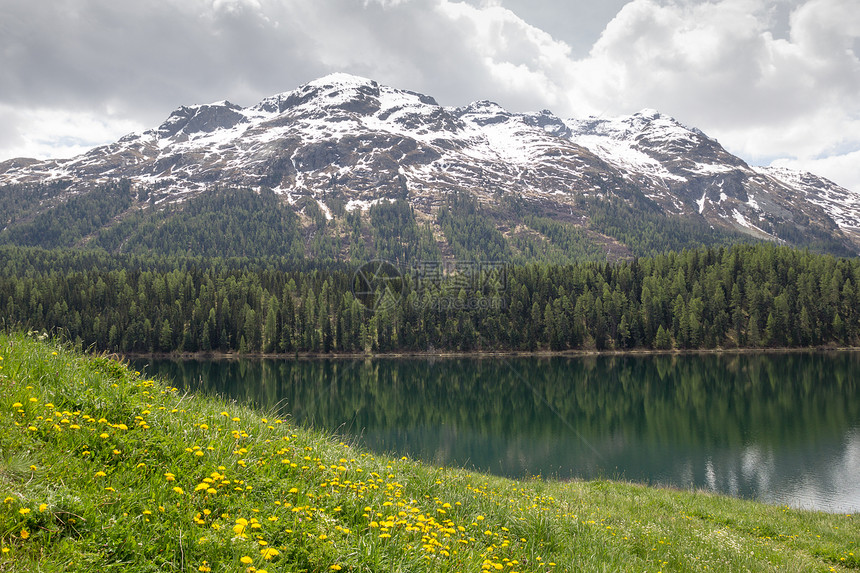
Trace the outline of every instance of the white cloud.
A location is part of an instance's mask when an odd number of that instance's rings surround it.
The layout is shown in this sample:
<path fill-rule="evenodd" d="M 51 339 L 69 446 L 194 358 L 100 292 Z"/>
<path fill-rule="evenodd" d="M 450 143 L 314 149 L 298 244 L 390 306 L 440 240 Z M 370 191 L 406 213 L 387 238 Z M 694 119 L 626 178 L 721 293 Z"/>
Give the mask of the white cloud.
<path fill-rule="evenodd" d="M 53 158 L 67 158 L 87 151 L 95 146 L 117 139 L 129 133 L 141 130 L 145 127 L 136 121 L 87 112 L 73 112 L 62 109 L 18 109 L 5 105 L 0 105 L 0 123 L 14 128 L 6 132 L 6 138 L 0 141 L 3 148 L 10 151 L 5 157 L 30 157 L 42 159 Z"/>

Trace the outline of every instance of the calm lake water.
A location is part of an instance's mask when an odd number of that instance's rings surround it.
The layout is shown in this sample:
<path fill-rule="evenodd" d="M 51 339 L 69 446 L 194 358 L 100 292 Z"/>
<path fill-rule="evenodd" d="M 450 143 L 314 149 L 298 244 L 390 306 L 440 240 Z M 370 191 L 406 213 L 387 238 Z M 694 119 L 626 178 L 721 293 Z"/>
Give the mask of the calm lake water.
<path fill-rule="evenodd" d="M 460 466 L 512 477 L 543 476 L 563 479 L 605 477 L 687 488 L 701 488 L 772 503 L 837 512 L 860 512 L 860 353 L 550 358 L 319 360 L 135 360 L 135 367 L 149 375 L 162 375 L 182 389 L 223 395 L 291 418 L 299 424 L 332 430 L 374 451 L 408 456 L 446 466 Z"/>

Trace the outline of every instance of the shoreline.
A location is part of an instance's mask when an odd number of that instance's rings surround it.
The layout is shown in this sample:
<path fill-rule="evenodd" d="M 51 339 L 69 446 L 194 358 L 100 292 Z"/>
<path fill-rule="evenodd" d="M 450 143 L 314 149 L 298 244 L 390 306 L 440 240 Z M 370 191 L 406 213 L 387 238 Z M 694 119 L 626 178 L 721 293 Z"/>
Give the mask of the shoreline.
<path fill-rule="evenodd" d="M 581 349 L 557 351 L 548 350 L 528 351 L 505 350 L 495 351 L 403 351 L 370 353 L 352 352 L 334 352 L 328 353 L 314 352 L 268 353 L 209 352 L 171 352 L 167 353 L 151 352 L 147 353 L 135 352 L 107 352 L 108 355 L 131 359 L 219 360 L 261 359 L 282 360 L 294 359 L 303 360 L 352 360 L 363 359 L 367 360 L 412 358 L 417 359 L 457 359 L 542 358 L 567 358 L 617 356 L 662 356 L 771 354 L 826 353 L 835 352 L 860 352 L 860 347 L 844 346 L 820 346 L 812 347 L 734 348 L 654 350 L 650 349 L 607 350 Z"/>

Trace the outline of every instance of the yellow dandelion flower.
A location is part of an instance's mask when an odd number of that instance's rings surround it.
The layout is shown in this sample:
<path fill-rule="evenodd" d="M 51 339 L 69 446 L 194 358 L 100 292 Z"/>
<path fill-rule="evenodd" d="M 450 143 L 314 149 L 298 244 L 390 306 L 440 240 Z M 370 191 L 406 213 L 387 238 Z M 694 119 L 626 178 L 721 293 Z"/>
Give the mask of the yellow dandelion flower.
<path fill-rule="evenodd" d="M 266 547 L 260 551 L 263 558 L 267 561 L 271 561 L 281 553 L 278 550 L 270 547 Z"/>
<path fill-rule="evenodd" d="M 335 564 L 331 566 L 330 569 L 334 571 L 338 571 L 342 570 L 342 568 L 339 564 Z"/>
<path fill-rule="evenodd" d="M 94 477 L 102 477 L 106 476 L 106 473 L 103 471 L 97 471 L 94 475 Z"/>
<path fill-rule="evenodd" d="M 32 511 L 28 508 L 21 508 L 20 510 L 19 508 L 19 513 L 22 515 L 26 515 Z"/>
<path fill-rule="evenodd" d="M 28 530 L 26 529 L 22 529 L 20 533 L 20 537 L 25 540 L 29 538 L 30 536 L 30 534 Z"/>
<path fill-rule="evenodd" d="M 47 504 L 43 503 L 39 505 L 39 511 L 41 512 L 45 512 L 47 509 Z"/>
<path fill-rule="evenodd" d="M 173 491 L 178 494 L 180 495 L 184 494 L 184 492 L 182 488 L 177 486 L 175 487 L 173 487 Z"/>
<path fill-rule="evenodd" d="M 240 562 L 246 565 L 253 563 L 253 559 L 248 556 L 244 556 L 240 558 Z"/>

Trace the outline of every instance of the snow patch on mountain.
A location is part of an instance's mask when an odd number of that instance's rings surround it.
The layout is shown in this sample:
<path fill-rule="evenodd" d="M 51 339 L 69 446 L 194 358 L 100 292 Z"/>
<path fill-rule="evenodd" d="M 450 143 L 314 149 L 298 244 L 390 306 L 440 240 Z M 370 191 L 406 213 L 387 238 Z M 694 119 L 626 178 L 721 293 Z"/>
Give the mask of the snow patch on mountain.
<path fill-rule="evenodd" d="M 753 222 L 808 220 L 826 225 L 831 218 L 843 229 L 860 229 L 860 196 L 814 175 L 773 168 L 751 168 L 700 131 L 652 109 L 616 118 L 560 119 L 548 110 L 532 113 L 513 113 L 486 99 L 463 107 L 442 107 L 430 96 L 378 84 L 373 80 L 347 74 L 333 74 L 243 108 L 228 101 L 179 107 L 159 127 L 127 136 L 69 160 L 0 162 L 0 184 L 67 181 L 67 193 L 85 192 L 93 183 L 122 178 L 152 189 L 157 205 L 184 200 L 217 184 L 273 189 L 295 205 L 304 197 L 316 201 L 326 217 L 334 217 L 323 198 L 333 194 L 350 210 L 366 209 L 380 201 L 404 196 L 419 210 L 429 213 L 451 192 L 467 191 L 490 203 L 503 194 L 512 194 L 572 216 L 581 197 L 645 196 L 673 215 L 703 217 L 713 225 L 746 229 L 759 237 L 767 234 Z"/>
<path fill-rule="evenodd" d="M 777 167 L 755 167 L 756 171 L 802 193 L 807 201 L 824 209 L 840 228 L 855 229 L 860 228 L 860 192 L 849 190 L 842 187 L 833 182 L 806 172 Z"/>

